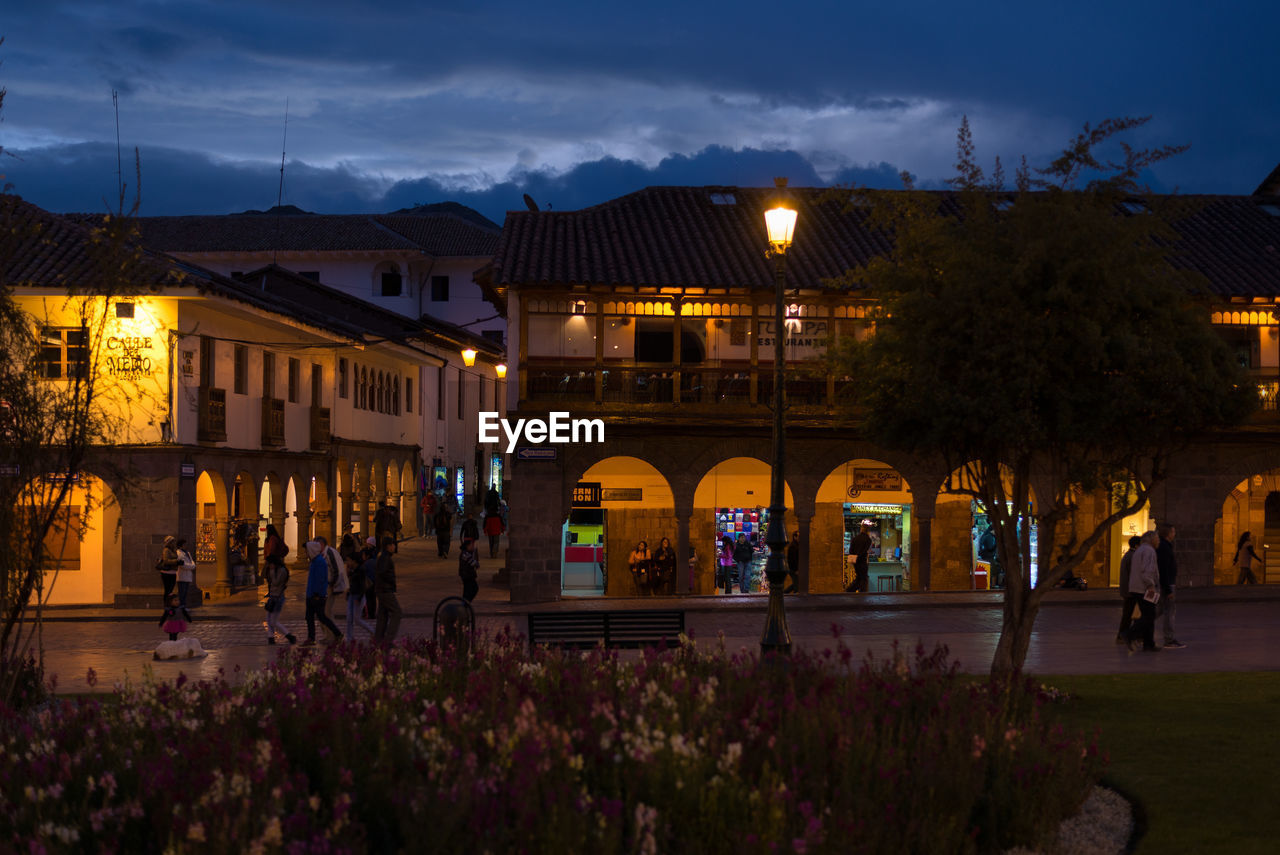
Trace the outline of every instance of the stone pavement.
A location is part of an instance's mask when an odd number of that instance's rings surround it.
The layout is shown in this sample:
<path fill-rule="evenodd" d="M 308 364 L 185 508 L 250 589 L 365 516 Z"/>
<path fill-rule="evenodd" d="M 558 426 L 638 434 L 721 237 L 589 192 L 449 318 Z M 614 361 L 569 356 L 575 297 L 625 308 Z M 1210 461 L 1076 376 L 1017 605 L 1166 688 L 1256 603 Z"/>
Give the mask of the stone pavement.
<path fill-rule="evenodd" d="M 1121 603 L 1114 590 L 1051 592 L 1038 618 L 1026 668 L 1038 674 L 1280 670 L 1280 645 L 1273 644 L 1274 627 L 1280 624 L 1280 585 L 1244 588 L 1187 588 L 1179 591 L 1178 632 L 1187 649 L 1131 655 L 1114 641 Z M 146 669 L 164 679 L 213 677 L 221 672 L 234 679 L 273 660 L 287 644 L 267 646 L 258 591 L 246 591 L 193 611 L 193 633 L 210 653 L 206 659 L 161 663 L 151 659 L 156 644 L 165 638 L 158 628 L 159 612 L 90 608 L 62 608 L 47 610 L 42 639 L 47 673 L 56 674 L 58 692 L 110 691 L 119 680 L 139 680 Z M 795 595 L 786 597 L 788 623 L 795 647 L 819 650 L 835 646 L 835 633 L 857 655 L 890 656 L 896 641 L 900 648 L 945 644 L 965 672 L 982 673 L 988 669 L 999 634 L 1001 611 L 999 591 L 853 595 Z M 704 647 L 718 645 L 721 632 L 728 650 L 746 649 L 758 655 L 767 595 L 568 599 L 553 603 L 514 607 L 507 590 L 491 580 L 501 562 L 487 558 L 487 543 L 481 543 L 481 590 L 475 604 L 479 628 L 495 630 L 506 625 L 523 635 L 528 612 L 541 610 L 683 608 L 689 633 Z M 460 595 L 456 539 L 449 559 L 437 558 L 434 538 L 403 541 L 397 563 L 398 588 L 405 615 L 400 636 L 431 635 L 435 605 L 444 597 Z M 302 573 L 294 572 L 282 621 L 300 638 L 305 637 Z M 345 622 L 345 597 L 335 608 Z M 92 668 L 97 684 L 91 686 L 87 674 Z M 358 640 L 367 635 L 357 627 Z"/>

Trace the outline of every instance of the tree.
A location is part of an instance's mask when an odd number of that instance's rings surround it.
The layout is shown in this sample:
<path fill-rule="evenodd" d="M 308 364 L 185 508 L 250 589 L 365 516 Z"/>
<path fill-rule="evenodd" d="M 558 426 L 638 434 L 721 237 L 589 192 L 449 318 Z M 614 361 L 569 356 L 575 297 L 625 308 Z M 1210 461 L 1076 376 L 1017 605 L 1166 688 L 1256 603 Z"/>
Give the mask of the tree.
<path fill-rule="evenodd" d="M 967 120 L 959 127 L 957 174 L 948 193 L 917 192 L 904 175 L 905 191 L 856 191 L 870 225 L 893 235 L 893 250 L 846 278 L 864 284 L 877 302 L 874 335 L 864 342 L 842 342 L 833 356 L 839 370 L 862 378 L 850 411 L 867 437 L 889 447 L 941 460 L 955 476 L 943 489 L 978 500 L 994 525 L 1006 578 L 1002 631 L 992 665 L 993 674 L 1010 675 L 1022 667 L 1042 597 L 1086 558 L 1112 524 L 1140 509 L 1166 473 L 1169 456 L 1193 436 L 1241 421 L 1256 404 L 1256 395 L 1208 321 L 1201 278 L 1172 263 L 1177 238 L 1169 223 L 1183 208 L 1177 199 L 1156 197 L 1138 184 L 1141 171 L 1181 149 L 1137 150 L 1117 139 L 1147 119 L 1120 119 L 1085 128 L 1053 162 L 1032 172 L 1023 161 L 1013 190 L 1005 190 L 999 160 L 990 179 L 977 164 Z M 1111 513 L 1100 520 L 1081 514 L 1080 500 L 1100 490 L 1113 490 Z M 1108 161 L 1098 151 L 1116 143 L 1124 157 Z M 1030 524 L 1038 526 L 1039 555 L 1031 556 Z M 1039 557 L 1038 580 L 1031 585 L 1032 557 Z"/>

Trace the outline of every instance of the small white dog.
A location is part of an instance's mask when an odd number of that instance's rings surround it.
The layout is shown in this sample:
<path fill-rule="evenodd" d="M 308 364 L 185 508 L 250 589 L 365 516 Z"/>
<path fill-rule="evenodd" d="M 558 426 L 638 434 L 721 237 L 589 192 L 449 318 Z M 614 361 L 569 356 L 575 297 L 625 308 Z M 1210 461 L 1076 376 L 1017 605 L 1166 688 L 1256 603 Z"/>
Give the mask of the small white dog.
<path fill-rule="evenodd" d="M 186 637 L 176 640 L 167 640 L 160 642 L 155 651 L 154 660 L 167 660 L 201 658 L 208 655 L 201 645 L 198 639 L 194 637 Z"/>

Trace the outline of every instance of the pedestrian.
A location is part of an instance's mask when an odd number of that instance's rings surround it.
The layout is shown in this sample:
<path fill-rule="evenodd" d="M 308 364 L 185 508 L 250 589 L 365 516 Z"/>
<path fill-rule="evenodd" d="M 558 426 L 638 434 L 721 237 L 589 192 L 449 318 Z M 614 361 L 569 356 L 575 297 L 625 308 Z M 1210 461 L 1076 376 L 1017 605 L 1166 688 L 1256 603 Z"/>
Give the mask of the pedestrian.
<path fill-rule="evenodd" d="M 360 556 L 360 572 L 365 580 L 365 617 L 369 620 L 376 620 L 377 612 L 377 597 L 375 586 L 377 550 L 372 543 L 368 543 L 362 550 Z"/>
<path fill-rule="evenodd" d="M 799 538 L 799 530 L 793 532 L 787 548 L 786 556 L 788 581 L 783 593 L 798 593 L 798 578 L 800 543 Z"/>
<path fill-rule="evenodd" d="M 185 539 L 180 538 L 175 541 L 176 553 L 182 562 L 176 573 L 178 600 L 184 607 L 188 605 L 188 593 L 191 585 L 194 581 L 195 562 L 189 551 L 185 547 Z"/>
<path fill-rule="evenodd" d="M 285 601 L 285 593 L 290 577 L 290 573 L 283 560 L 276 556 L 269 556 L 266 561 L 265 575 L 268 588 L 265 610 L 267 615 L 266 625 L 268 645 L 276 644 L 275 633 L 281 633 L 292 645 L 297 642 L 296 636 L 289 631 L 279 620 Z"/>
<path fill-rule="evenodd" d="M 689 549 L 688 566 L 688 575 L 687 589 L 690 594 L 695 590 L 695 581 L 698 569 L 699 557 L 696 548 L 691 544 Z"/>
<path fill-rule="evenodd" d="M 860 526 L 859 533 L 851 539 L 848 554 L 854 557 L 854 581 L 846 588 L 846 592 L 866 592 L 868 583 L 868 555 L 872 543 L 869 532 L 873 524 L 870 520 L 863 520 Z"/>
<path fill-rule="evenodd" d="M 486 511 L 483 527 L 489 542 L 490 557 L 495 559 L 499 557 L 499 548 L 500 538 L 505 528 L 499 509 L 491 511 Z"/>
<path fill-rule="evenodd" d="M 468 511 L 460 527 L 460 539 L 467 540 L 478 541 L 480 536 L 480 528 L 473 511 Z"/>
<path fill-rule="evenodd" d="M 1254 561 L 1261 562 L 1261 559 L 1256 552 L 1253 545 L 1250 531 L 1244 531 L 1239 538 L 1233 563 L 1239 570 L 1237 585 L 1252 584 L 1257 585 L 1258 581 L 1252 567 Z"/>
<path fill-rule="evenodd" d="M 399 514 L 389 501 L 385 501 L 375 514 L 374 522 L 376 542 L 381 542 L 382 538 L 388 536 L 398 538 L 402 525 Z"/>
<path fill-rule="evenodd" d="M 722 591 L 726 594 L 732 593 L 731 571 L 735 565 L 733 556 L 734 546 L 732 538 L 727 534 L 722 537 L 720 550 L 717 559 L 717 570 L 716 585 L 717 593 Z"/>
<path fill-rule="evenodd" d="M 305 594 L 306 602 L 305 620 L 307 624 L 308 636 L 302 646 L 314 646 L 316 642 L 315 633 L 315 624 L 317 620 L 331 632 L 337 641 L 341 640 L 342 634 L 334 623 L 325 613 L 325 608 L 329 583 L 329 572 L 328 561 L 324 553 L 325 546 L 317 539 L 306 543 L 306 550 L 310 560 Z"/>
<path fill-rule="evenodd" d="M 643 592 L 648 590 L 652 557 L 645 540 L 640 540 L 629 555 L 628 563 L 638 592 Z"/>
<path fill-rule="evenodd" d="M 421 503 L 423 514 L 427 529 L 425 534 L 429 535 L 435 531 L 434 518 L 440 507 L 440 503 L 439 498 L 434 491 L 428 491 L 424 496 Z"/>
<path fill-rule="evenodd" d="M 751 566 L 754 556 L 754 550 L 745 533 L 739 533 L 733 552 L 733 558 L 737 569 L 740 592 L 744 594 L 750 593 L 751 583 Z"/>
<path fill-rule="evenodd" d="M 274 555 L 278 557 L 282 560 L 288 556 L 290 549 L 278 532 L 273 524 L 268 524 L 266 528 L 265 540 L 263 546 L 264 572 L 265 570 L 265 560 L 267 556 Z"/>
<path fill-rule="evenodd" d="M 463 586 L 462 597 L 469 603 L 473 601 L 478 592 L 478 580 L 479 560 L 476 552 L 474 540 L 463 537 L 461 542 L 458 573 L 462 581 Z"/>
<path fill-rule="evenodd" d="M 445 504 L 441 504 L 436 513 L 433 520 L 436 532 L 438 548 L 438 557 L 447 558 L 451 544 L 452 515 Z"/>
<path fill-rule="evenodd" d="M 1133 557 L 1135 552 L 1142 543 L 1142 537 L 1134 535 L 1130 537 L 1128 543 L 1129 549 L 1121 559 L 1119 573 L 1119 590 L 1123 599 L 1122 608 L 1122 613 L 1116 640 L 1118 644 L 1128 643 L 1133 611 L 1142 595 L 1130 591 L 1130 579 Z"/>
<path fill-rule="evenodd" d="M 396 541 L 389 537 L 383 540 L 376 560 L 375 575 L 375 590 L 377 597 L 377 613 L 374 640 L 379 643 L 393 643 L 398 633 L 402 614 L 397 595 L 394 556 L 398 550 Z"/>
<path fill-rule="evenodd" d="M 344 528 L 344 532 L 340 540 L 338 550 L 341 557 L 345 559 L 350 556 L 355 556 L 358 560 L 360 553 L 360 544 L 358 539 L 352 530 L 352 526 L 349 522 Z"/>
<path fill-rule="evenodd" d="M 346 593 L 346 633 L 348 638 L 355 640 L 354 627 L 357 622 L 372 637 L 375 632 L 375 626 L 363 617 L 362 611 L 369 586 L 358 555 L 350 555 L 343 558 L 344 565 L 349 584 Z"/>
<path fill-rule="evenodd" d="M 1162 524 L 1157 527 L 1159 542 L 1157 552 L 1161 586 L 1161 599 L 1163 606 L 1163 614 L 1162 627 L 1164 648 L 1179 649 L 1187 646 L 1177 639 L 1175 630 L 1177 565 L 1173 544 L 1176 534 L 1176 527 L 1170 524 Z"/>
<path fill-rule="evenodd" d="M 325 614 L 330 620 L 334 620 L 334 612 L 337 607 L 339 595 L 347 593 L 350 589 L 350 583 L 346 567 L 346 563 L 339 552 L 327 543 L 327 538 L 318 535 L 315 539 L 322 544 L 328 572 L 328 588 L 325 607 Z"/>
<path fill-rule="evenodd" d="M 1153 530 L 1141 536 L 1141 544 L 1134 552 L 1131 561 L 1129 590 L 1138 595 L 1139 618 L 1130 628 L 1129 651 L 1134 652 L 1134 645 L 1141 641 L 1143 652 L 1159 652 L 1161 648 L 1156 646 L 1154 640 L 1154 629 L 1157 603 L 1160 599 L 1160 579 L 1156 546 L 1160 539 Z"/>
<path fill-rule="evenodd" d="M 155 567 L 160 574 L 163 591 L 162 601 L 167 603 L 170 595 L 174 590 L 177 580 L 177 573 L 182 564 L 182 560 L 177 551 L 177 540 L 174 536 L 170 535 L 163 540 L 162 554 Z"/>
<path fill-rule="evenodd" d="M 651 579 L 651 585 L 655 592 L 668 593 L 669 583 L 673 582 L 675 578 L 677 560 L 676 553 L 667 537 L 662 537 L 653 557 Z"/>
<path fill-rule="evenodd" d="M 491 484 L 486 493 L 483 504 L 486 515 L 497 515 L 501 513 L 501 507 L 502 501 L 495 485 Z"/>
<path fill-rule="evenodd" d="M 166 607 L 158 624 L 168 635 L 170 641 L 176 641 L 179 634 L 186 631 L 191 621 L 191 617 L 185 606 L 180 604 L 177 593 L 169 593 L 166 599 Z"/>

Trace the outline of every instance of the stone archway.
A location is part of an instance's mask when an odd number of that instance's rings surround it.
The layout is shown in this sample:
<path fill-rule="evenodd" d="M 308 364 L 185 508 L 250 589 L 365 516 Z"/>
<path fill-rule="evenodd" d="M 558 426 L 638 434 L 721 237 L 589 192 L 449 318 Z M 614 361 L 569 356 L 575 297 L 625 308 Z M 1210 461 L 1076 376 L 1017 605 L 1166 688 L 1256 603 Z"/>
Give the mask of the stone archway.
<path fill-rule="evenodd" d="M 873 548 L 869 590 L 915 590 L 912 560 L 914 542 L 918 542 L 918 528 L 915 524 L 913 494 L 907 480 L 889 464 L 871 458 L 857 458 L 845 462 L 831 470 L 818 488 L 813 519 L 809 527 L 808 555 L 809 591 L 813 593 L 836 593 L 844 591 L 853 578 L 852 564 L 847 560 L 848 541 L 862 520 L 872 520 Z"/>
<path fill-rule="evenodd" d="M 652 587 L 638 585 L 629 570 L 629 554 L 641 539 L 655 552 L 661 537 L 667 537 L 673 545 L 679 543 L 673 493 L 667 480 L 655 466 L 640 458 L 622 455 L 599 459 L 585 471 L 577 485 L 598 485 L 600 490 L 597 507 L 583 507 L 597 501 L 593 491 L 575 490 L 568 516 L 562 527 L 562 590 L 567 597 L 605 593 L 611 596 L 634 596 L 655 593 Z M 657 593 L 671 594 L 677 591 L 674 578 Z"/>
<path fill-rule="evenodd" d="M 695 587 L 699 592 L 710 593 L 715 590 L 715 557 L 724 536 L 730 535 L 733 540 L 742 533 L 757 546 L 757 560 L 754 569 L 752 590 L 765 590 L 765 582 L 761 572 L 759 548 L 763 543 L 771 490 L 771 466 L 756 457 L 732 457 L 715 463 L 700 478 L 694 491 L 690 530 L 690 545 L 704 558 L 699 563 L 699 572 Z M 783 524 L 787 532 L 798 530 L 794 512 L 795 499 L 789 482 L 784 482 L 784 504 L 788 510 Z"/>

